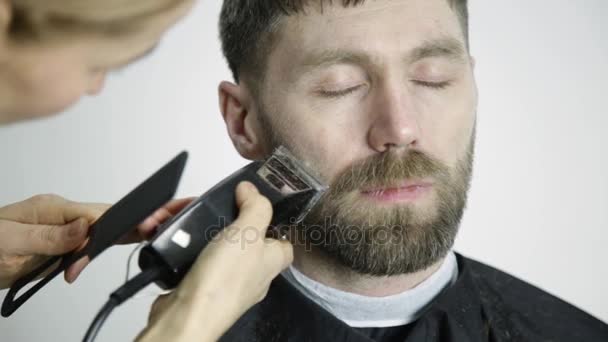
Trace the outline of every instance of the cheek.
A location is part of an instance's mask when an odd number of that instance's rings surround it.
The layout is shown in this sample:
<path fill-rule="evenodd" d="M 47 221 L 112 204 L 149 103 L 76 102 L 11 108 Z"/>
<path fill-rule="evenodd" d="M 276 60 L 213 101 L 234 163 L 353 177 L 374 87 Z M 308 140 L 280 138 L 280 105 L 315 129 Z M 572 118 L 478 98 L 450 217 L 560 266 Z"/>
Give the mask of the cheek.
<path fill-rule="evenodd" d="M 307 104 L 297 104 L 299 99 L 287 97 L 286 103 L 291 103 L 289 110 L 281 111 L 286 114 L 284 121 L 284 128 L 281 134 L 288 143 L 290 148 L 301 158 L 310 163 L 310 167 L 320 173 L 324 180 L 329 181 L 333 180 L 334 176 L 356 160 L 361 158 L 360 154 L 362 149 L 361 142 L 365 142 L 365 135 L 356 119 L 357 113 L 350 112 L 346 114 L 341 112 Z M 300 96 L 299 101 L 302 101 Z"/>
<path fill-rule="evenodd" d="M 428 107 L 422 124 L 424 137 L 427 142 L 427 146 L 433 155 L 444 161 L 449 165 L 454 165 L 467 151 L 473 132 L 475 122 L 476 110 L 476 98 L 472 87 L 464 88 L 455 91 L 444 101 Z"/>
<path fill-rule="evenodd" d="M 56 69 L 49 68 L 42 70 L 35 70 L 24 80 L 23 91 L 24 98 L 28 99 L 25 110 L 29 111 L 32 115 L 41 116 L 55 114 L 64 110 L 79 100 L 85 91 L 85 80 L 83 76 L 68 68 Z"/>

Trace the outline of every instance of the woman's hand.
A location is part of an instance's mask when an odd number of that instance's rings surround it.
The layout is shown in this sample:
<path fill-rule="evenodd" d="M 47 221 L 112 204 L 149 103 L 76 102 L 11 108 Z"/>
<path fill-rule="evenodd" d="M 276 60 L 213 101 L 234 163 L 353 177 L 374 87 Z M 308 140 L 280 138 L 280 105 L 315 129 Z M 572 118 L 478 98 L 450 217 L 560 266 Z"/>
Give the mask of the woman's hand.
<path fill-rule="evenodd" d="M 39 195 L 26 200 L 0 208 L 0 289 L 10 287 L 15 281 L 41 264 L 51 256 L 64 254 L 85 246 L 89 227 L 111 206 L 106 204 L 81 203 L 70 201 L 55 195 Z M 172 202 L 157 211 L 140 225 L 137 230 L 127 236 L 122 242 L 127 243 L 139 240 L 150 235 L 157 225 L 163 222 L 188 204 L 192 199 L 185 199 Z M 88 262 L 88 258 L 83 258 L 67 269 L 64 276 L 68 282 L 73 282 Z"/>
<path fill-rule="evenodd" d="M 231 225 L 220 232 L 202 252 L 190 271 L 173 293 L 158 298 L 152 307 L 148 325 L 138 338 L 138 341 L 216 341 L 233 325 L 244 312 L 264 298 L 273 279 L 293 261 L 293 249 L 289 242 L 266 238 L 266 231 L 272 217 L 272 207 L 269 201 L 261 195 L 251 183 L 243 182 L 236 188 L 236 195 L 239 217 Z"/>
<path fill-rule="evenodd" d="M 119 240 L 116 244 L 127 244 L 140 242 L 151 238 L 156 232 L 156 228 L 178 213 L 195 199 L 193 198 L 185 198 L 171 201 L 156 211 L 128 234 Z M 67 282 L 71 283 L 75 280 L 90 261 L 88 257 L 83 257 L 68 268 L 65 273 L 65 278 Z M 86 240 L 83 245 L 78 248 L 83 248 L 86 244 Z M 103 205 L 107 209 L 111 206 L 107 205 Z M 98 206 L 102 205 L 94 204 Z"/>

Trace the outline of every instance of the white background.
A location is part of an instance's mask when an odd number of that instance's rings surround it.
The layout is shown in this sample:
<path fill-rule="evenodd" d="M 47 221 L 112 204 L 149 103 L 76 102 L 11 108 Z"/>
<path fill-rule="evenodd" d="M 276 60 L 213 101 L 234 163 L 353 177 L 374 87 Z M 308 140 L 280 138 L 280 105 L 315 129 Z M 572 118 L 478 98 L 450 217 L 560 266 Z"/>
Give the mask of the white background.
<path fill-rule="evenodd" d="M 499 1 L 471 0 L 471 49 L 476 58 L 480 100 L 475 174 L 469 204 L 455 249 L 462 253 L 508 271 L 608 321 L 608 137 L 606 82 L 608 78 L 608 1 L 522 0 Z M 183 148 L 192 153 L 178 196 L 197 196 L 245 162 L 232 148 L 218 110 L 217 83 L 231 77 L 219 50 L 217 19 L 221 1 L 203 1 L 190 16 L 167 35 L 161 47 L 152 57 L 110 78 L 101 97 L 87 99 L 61 116 L 46 120 L 0 128 L 0 203 L 7 204 L 40 193 L 56 193 L 71 199 L 83 201 L 115 202 Z M 131 247 L 116 247 L 95 261 L 73 286 L 56 279 L 9 319 L 0 319 L 0 341 L 80 341 L 89 323 L 110 292 L 123 282 L 126 259 Z M 104 327 L 98 341 L 119 341 L 131 339 L 143 328 L 152 298 L 135 299 L 116 310 Z"/>

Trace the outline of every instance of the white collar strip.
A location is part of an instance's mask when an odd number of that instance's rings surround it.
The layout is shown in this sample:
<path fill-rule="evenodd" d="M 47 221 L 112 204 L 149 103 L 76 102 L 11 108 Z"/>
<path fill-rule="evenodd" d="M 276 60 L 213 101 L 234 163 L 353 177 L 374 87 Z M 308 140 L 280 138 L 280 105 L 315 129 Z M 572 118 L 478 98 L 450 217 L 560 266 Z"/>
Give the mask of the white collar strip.
<path fill-rule="evenodd" d="M 347 324 L 352 327 L 389 327 L 409 324 L 417 320 L 428 306 L 443 289 L 455 282 L 458 275 L 458 266 L 454 252 L 449 252 L 440 268 L 427 279 L 415 287 L 399 294 L 382 297 L 370 297 L 343 291 L 332 288 L 309 278 L 291 266 L 283 272 L 283 276 L 294 286 L 306 296 Z"/>

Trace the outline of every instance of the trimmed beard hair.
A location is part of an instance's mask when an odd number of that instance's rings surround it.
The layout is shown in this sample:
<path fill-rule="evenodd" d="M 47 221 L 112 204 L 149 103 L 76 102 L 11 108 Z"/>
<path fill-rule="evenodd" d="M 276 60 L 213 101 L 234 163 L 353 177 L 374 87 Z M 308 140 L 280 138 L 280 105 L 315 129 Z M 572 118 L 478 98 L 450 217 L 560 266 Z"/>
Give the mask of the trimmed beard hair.
<path fill-rule="evenodd" d="M 303 239 L 307 249 L 314 248 L 341 265 L 360 274 L 375 276 L 388 276 L 412 273 L 426 269 L 445 257 L 453 246 L 465 207 L 472 173 L 475 136 L 474 130 L 465 153 L 452 168 L 418 150 L 409 150 L 404 154 L 389 150 L 352 164 L 336 176 L 325 195 L 299 226 L 296 235 L 297 244 Z M 432 208 L 418 209 L 413 205 L 396 205 L 384 206 L 369 202 L 361 196 L 361 189 L 395 187 L 405 180 L 431 179 L 433 183 L 432 192 L 428 194 L 434 196 Z M 270 121 L 265 112 L 261 112 L 260 123 L 271 147 L 283 145 L 297 155 L 298 149 L 291 149 L 290 139 L 285 139 Z"/>

